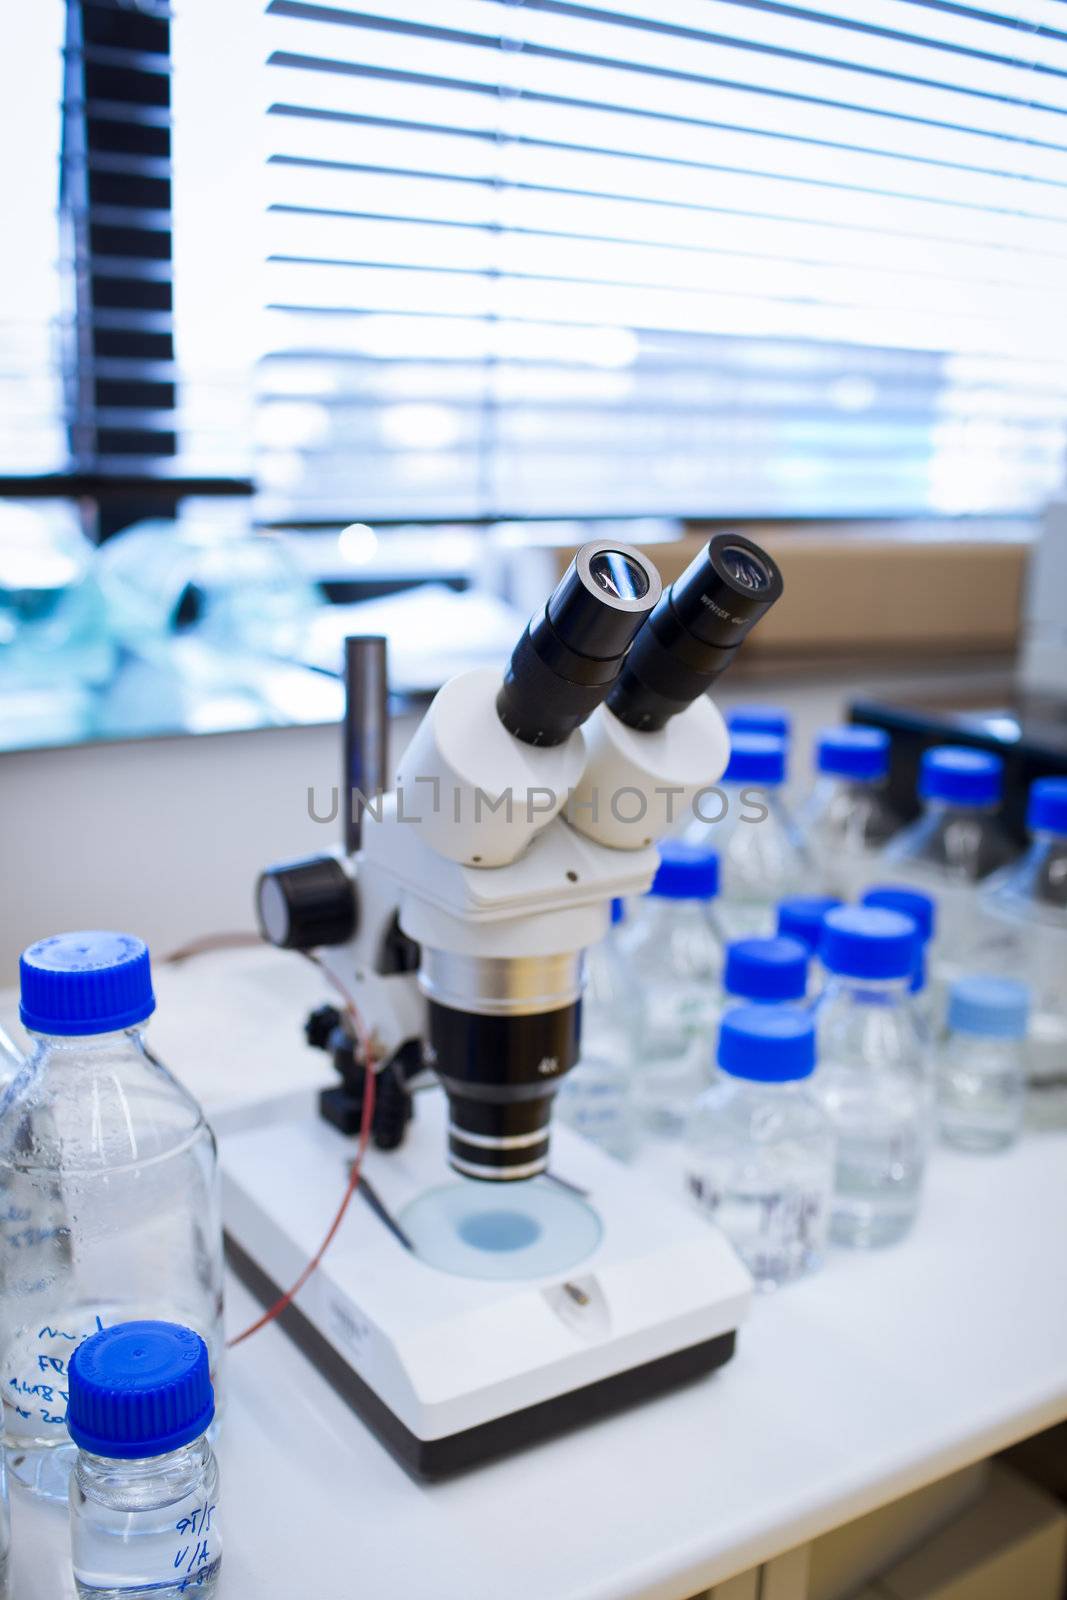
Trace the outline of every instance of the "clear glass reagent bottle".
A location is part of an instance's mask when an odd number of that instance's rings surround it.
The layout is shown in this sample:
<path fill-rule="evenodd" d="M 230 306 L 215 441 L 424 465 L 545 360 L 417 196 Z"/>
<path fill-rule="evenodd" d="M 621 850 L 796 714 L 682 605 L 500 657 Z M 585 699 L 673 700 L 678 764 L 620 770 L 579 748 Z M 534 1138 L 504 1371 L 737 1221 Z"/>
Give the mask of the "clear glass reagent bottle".
<path fill-rule="evenodd" d="M 815 1035 L 811 1012 L 788 1006 L 747 1006 L 730 1009 L 723 1018 L 718 1045 L 719 1081 L 701 1096 L 690 1119 L 685 1142 L 684 1183 L 691 1202 L 724 1230 L 761 1288 L 773 1288 L 816 1268 L 824 1252 L 834 1174 L 834 1135 L 829 1119 L 807 1084 L 815 1065 Z"/>
<path fill-rule="evenodd" d="M 931 1095 L 925 1037 L 910 996 L 916 961 L 914 921 L 898 913 L 873 907 L 843 907 L 826 914 L 819 954 L 827 975 L 825 987 L 815 1004 L 820 1066 L 813 1081 L 838 1135 L 831 1234 L 841 1243 L 865 1247 L 891 1243 L 908 1233 L 918 1209 L 930 1137 Z"/>
<path fill-rule="evenodd" d="M 1033 1001 L 1025 1053 L 1028 1087 L 1027 1118 L 1038 1127 L 1067 1127 L 1067 778 L 1046 778 L 1031 784 L 1026 821 L 1032 842 L 1020 861 L 983 885 L 982 903 L 991 932 L 985 967 L 1026 981 Z"/>
<path fill-rule="evenodd" d="M 723 980 L 723 987 L 729 1004 L 800 1004 L 806 999 L 808 984 L 809 952 L 806 945 L 790 937 L 740 939 L 727 946 Z"/>
<path fill-rule="evenodd" d="M 216 1146 L 198 1104 L 146 1049 L 141 1026 L 155 1009 L 148 952 L 142 941 L 124 934 L 89 932 L 47 938 L 24 952 L 21 963 L 21 1018 L 36 1046 L 18 1075 L 0 1091 L 0 1364 L 9 1470 L 23 1485 L 47 1497 L 65 1499 L 73 1451 L 66 1428 L 67 1379 L 72 1352 L 90 1335 L 114 1323 L 160 1316 L 195 1329 L 206 1340 L 216 1383 L 223 1349 L 222 1307 L 223 1271 Z"/>
<path fill-rule="evenodd" d="M 862 904 L 894 911 L 909 917 L 915 923 L 917 932 L 915 972 L 912 979 L 911 990 L 917 1013 L 931 1036 L 939 1025 L 941 1017 L 935 1017 L 935 1004 L 928 980 L 937 928 L 936 903 L 932 896 L 905 886 L 889 885 L 874 885 L 863 894 Z"/>
<path fill-rule="evenodd" d="M 932 978 L 944 990 L 955 977 L 988 968 L 989 962 L 980 952 L 989 935 L 987 920 L 982 914 L 975 886 L 1014 857 L 1016 850 L 998 821 L 1003 775 L 1003 761 L 991 753 L 964 747 L 944 746 L 926 750 L 921 759 L 917 791 L 925 807 L 920 819 L 890 840 L 882 855 L 878 875 L 907 884 L 937 898 L 939 915 L 938 945 L 933 954 Z"/>
<path fill-rule="evenodd" d="M 0 1600 L 10 1600 L 10 1561 L 11 1539 L 10 1506 L 6 1467 L 5 1451 L 0 1441 Z"/>
<path fill-rule="evenodd" d="M 941 1049 L 937 1064 L 938 1121 L 944 1141 L 967 1151 L 984 1152 L 998 1151 L 1016 1142 L 1022 1127 L 1025 1099 L 1024 1042 L 1027 1030 L 1030 998 L 1026 985 L 1008 978 L 978 976 L 956 980 L 949 995 L 948 1036 Z"/>
<path fill-rule="evenodd" d="M 725 720 L 730 733 L 752 733 L 777 737 L 788 745 L 791 735 L 791 719 L 785 708 L 761 704 L 735 707 L 727 713 Z"/>
<path fill-rule="evenodd" d="M 770 735 L 731 732 L 731 755 L 718 790 L 696 798 L 697 819 L 686 829 L 686 840 L 717 851 L 720 858 L 720 898 L 717 912 L 727 939 L 768 936 L 774 933 L 777 904 L 782 897 L 800 893 L 811 886 L 811 864 L 783 796 L 787 765 L 785 741 Z"/>
<path fill-rule="evenodd" d="M 215 1593 L 222 1556 L 218 1468 L 206 1433 L 215 1412 L 206 1345 L 192 1330 L 162 1321 L 120 1323 L 85 1341 L 70 1359 L 68 1424 L 78 1452 L 70 1483 L 71 1546 L 75 1581 L 80 1600 L 168 1600 L 191 1594 L 206 1600 Z"/>
<path fill-rule="evenodd" d="M 694 1099 L 709 1082 L 721 997 L 723 944 L 712 904 L 718 888 L 718 861 L 714 852 L 672 838 L 660 844 L 660 866 L 649 894 L 640 902 L 622 947 L 642 1003 L 634 1068 L 634 1098 L 639 1120 L 647 1132 L 663 1138 L 678 1138 Z"/>
<path fill-rule="evenodd" d="M 888 803 L 885 790 L 889 767 L 889 737 L 883 730 L 858 726 L 823 729 L 816 742 L 816 781 L 797 817 L 798 828 L 823 890 L 849 899 L 859 893 L 871 876 L 873 859 L 900 826 Z"/>
<path fill-rule="evenodd" d="M 816 955 L 821 938 L 823 920 L 827 912 L 843 904 L 839 897 L 828 895 L 824 896 L 791 896 L 780 901 L 777 908 L 777 932 L 779 936 L 795 939 L 804 944 L 812 956 Z"/>
<path fill-rule="evenodd" d="M 623 901 L 612 902 L 612 923 L 605 938 L 587 952 L 581 1014 L 580 1055 L 575 1067 L 564 1078 L 556 1098 L 556 1113 L 568 1126 L 619 1159 L 630 1159 L 637 1146 L 637 1124 L 633 1098 L 634 1044 L 640 1028 L 641 1006 L 633 976 L 621 949 L 619 936 L 624 919 Z"/>

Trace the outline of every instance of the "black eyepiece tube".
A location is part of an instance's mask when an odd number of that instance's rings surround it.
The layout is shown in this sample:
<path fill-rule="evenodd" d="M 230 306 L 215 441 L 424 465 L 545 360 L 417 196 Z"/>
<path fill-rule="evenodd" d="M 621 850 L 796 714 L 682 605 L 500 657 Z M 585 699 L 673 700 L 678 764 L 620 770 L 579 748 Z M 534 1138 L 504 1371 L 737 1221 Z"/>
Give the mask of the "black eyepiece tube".
<path fill-rule="evenodd" d="M 784 586 L 780 571 L 771 557 L 750 539 L 732 532 L 716 534 L 662 597 L 636 639 L 619 678 L 608 697 L 608 707 L 622 722 L 642 731 L 655 731 L 705 692 L 730 663 L 747 634 L 781 596 Z"/>
<path fill-rule="evenodd" d="M 515 649 L 496 701 L 498 717 L 511 734 L 530 745 L 562 744 L 608 695 L 618 678 L 633 639 L 661 597 L 662 587 L 656 568 L 636 549 L 607 540 L 582 546 L 541 613 L 534 616 Z"/>

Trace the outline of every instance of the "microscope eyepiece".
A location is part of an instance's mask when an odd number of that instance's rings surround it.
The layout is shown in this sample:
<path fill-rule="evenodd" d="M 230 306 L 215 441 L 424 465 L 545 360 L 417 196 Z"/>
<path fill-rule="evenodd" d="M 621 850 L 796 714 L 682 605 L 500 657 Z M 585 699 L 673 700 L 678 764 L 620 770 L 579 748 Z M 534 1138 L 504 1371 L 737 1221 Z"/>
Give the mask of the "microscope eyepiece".
<path fill-rule="evenodd" d="M 746 635 L 780 597 L 784 586 L 778 566 L 765 551 L 741 534 L 716 534 L 661 598 L 637 638 L 608 697 L 608 707 L 623 722 L 644 732 L 658 729 L 708 689 L 729 664 Z"/>
<path fill-rule="evenodd" d="M 635 549 L 607 540 L 582 546 L 544 608 L 531 621 L 515 649 L 497 699 L 497 714 L 508 731 L 527 744 L 560 745 L 597 708 L 615 684 L 634 637 L 661 596 L 661 584 L 655 568 Z"/>

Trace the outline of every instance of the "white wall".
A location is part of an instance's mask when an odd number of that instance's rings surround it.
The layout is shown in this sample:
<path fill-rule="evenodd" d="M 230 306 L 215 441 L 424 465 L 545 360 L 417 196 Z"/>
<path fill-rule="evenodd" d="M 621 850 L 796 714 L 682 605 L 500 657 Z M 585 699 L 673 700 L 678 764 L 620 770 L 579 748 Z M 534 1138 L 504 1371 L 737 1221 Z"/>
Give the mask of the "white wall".
<path fill-rule="evenodd" d="M 4 914 L 0 922 L 0 990 L 17 982 L 17 955 L 31 940 L 56 931 L 89 927 L 121 928 L 144 937 L 158 956 L 200 935 L 254 929 L 252 894 L 257 871 L 271 862 L 328 849 L 340 839 L 340 823 L 317 825 L 308 816 L 307 788 L 315 786 L 317 809 L 325 815 L 340 774 L 340 733 L 335 726 L 303 727 L 22 752 L 0 756 L 0 887 Z"/>

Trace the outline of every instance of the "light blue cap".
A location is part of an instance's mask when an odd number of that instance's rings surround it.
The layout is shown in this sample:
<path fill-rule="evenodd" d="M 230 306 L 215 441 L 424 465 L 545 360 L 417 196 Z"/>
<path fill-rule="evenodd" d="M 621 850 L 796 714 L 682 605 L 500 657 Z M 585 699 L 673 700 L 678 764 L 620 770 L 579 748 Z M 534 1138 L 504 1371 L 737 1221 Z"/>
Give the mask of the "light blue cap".
<path fill-rule="evenodd" d="M 816 1058 L 815 1032 L 811 1013 L 799 1007 L 772 1007 L 755 1005 L 736 1007 L 725 1013 L 720 1026 L 717 1059 L 720 1067 L 731 1076 L 765 1082 L 786 1082 L 805 1078 L 813 1072 Z"/>
<path fill-rule="evenodd" d="M 41 940 L 24 951 L 20 959 L 20 1020 L 32 1032 L 62 1036 L 83 1036 L 123 1030 L 145 1020 L 155 1008 L 148 948 L 141 940 L 131 935 L 97 930 L 62 934 Z"/>
<path fill-rule="evenodd" d="M 731 731 L 731 743 L 730 758 L 722 779 L 724 783 L 749 783 L 773 786 L 783 784 L 786 774 L 786 745 L 783 739 L 772 735 Z"/>
<path fill-rule="evenodd" d="M 796 939 L 785 937 L 742 939 L 727 945 L 722 987 L 730 994 L 746 1000 L 771 1001 L 798 1001 L 804 998 L 807 988 L 809 948 Z"/>
<path fill-rule="evenodd" d="M 884 778 L 888 772 L 890 743 L 888 735 L 880 728 L 857 726 L 843 726 L 824 729 L 818 736 L 816 748 L 816 764 L 820 772 L 862 782 L 874 782 Z"/>
<path fill-rule="evenodd" d="M 961 746 L 940 746 L 926 751 L 921 758 L 917 793 L 924 799 L 937 799 L 951 804 L 981 806 L 996 804 L 1000 799 L 1003 775 L 1003 763 L 999 757 L 989 752 Z"/>
<path fill-rule="evenodd" d="M 716 852 L 674 838 L 661 841 L 659 846 L 660 864 L 650 890 L 651 894 L 662 898 L 708 900 L 717 895 L 719 886 L 719 858 Z"/>
<path fill-rule="evenodd" d="M 992 976 L 970 976 L 955 980 L 950 989 L 948 1021 L 950 1030 L 988 1037 L 1016 1039 L 1026 1037 L 1031 993 L 1025 984 L 1011 979 Z"/>
<path fill-rule="evenodd" d="M 824 919 L 819 951 L 821 961 L 828 971 L 843 976 L 877 981 L 913 977 L 915 970 L 918 936 L 915 921 L 899 912 L 866 906 L 845 906 L 829 912 Z"/>
<path fill-rule="evenodd" d="M 788 740 L 791 730 L 791 718 L 784 708 L 766 705 L 755 705 L 734 708 L 726 716 L 727 727 L 733 732 L 764 734 Z"/>

